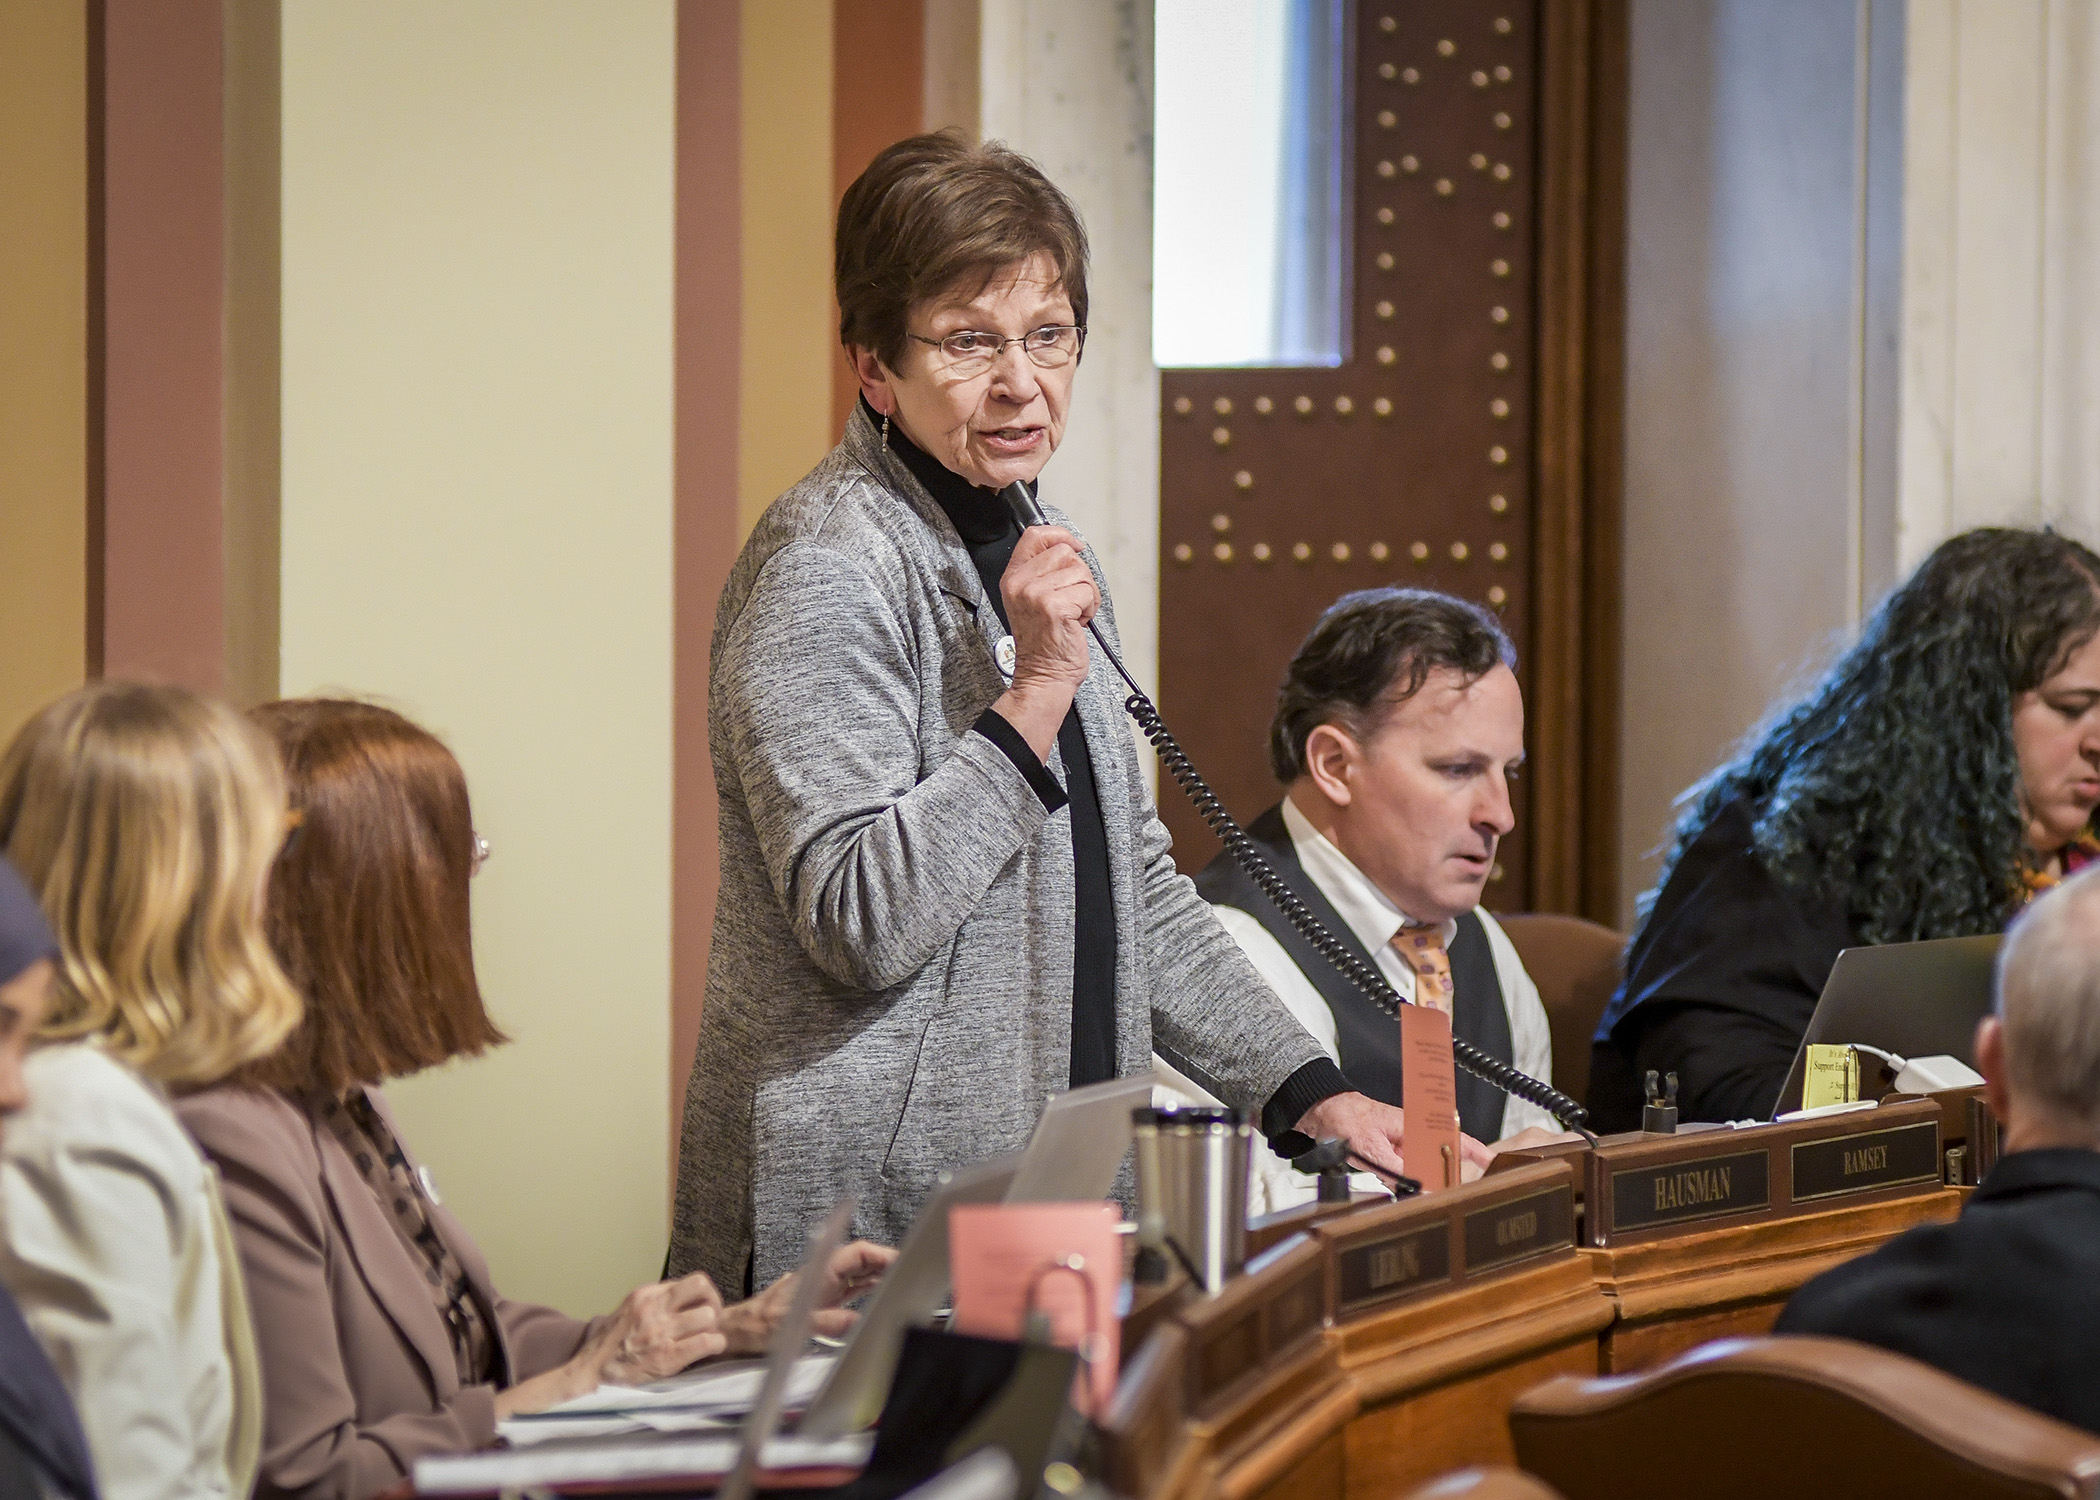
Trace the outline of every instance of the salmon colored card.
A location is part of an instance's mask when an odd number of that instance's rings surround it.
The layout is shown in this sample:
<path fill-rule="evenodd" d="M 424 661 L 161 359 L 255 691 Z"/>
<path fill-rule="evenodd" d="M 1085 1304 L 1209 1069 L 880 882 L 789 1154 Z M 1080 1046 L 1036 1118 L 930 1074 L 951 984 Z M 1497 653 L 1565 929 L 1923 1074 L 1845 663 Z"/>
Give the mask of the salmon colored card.
<path fill-rule="evenodd" d="M 1116 1229 L 1121 1212 L 1108 1201 L 1009 1205 L 963 1205 L 950 1210 L 949 1231 L 955 1331 L 977 1336 L 1013 1340 L 1022 1336 L 1031 1304 L 1049 1318 L 1051 1342 L 1066 1348 L 1079 1348 L 1090 1357 L 1091 1397 L 1075 1388 L 1074 1404 L 1089 1415 L 1105 1412 L 1116 1383 L 1119 1327 L 1117 1307 L 1124 1258 Z M 1054 1268 L 1065 1258 L 1079 1262 L 1078 1272 Z"/>
<path fill-rule="evenodd" d="M 1404 1109 L 1403 1156 L 1407 1173 L 1429 1191 L 1459 1184 L 1460 1134 L 1456 1104 L 1455 1065 L 1450 1016 L 1431 1006 L 1408 1004 L 1400 1008 L 1403 1105 Z"/>

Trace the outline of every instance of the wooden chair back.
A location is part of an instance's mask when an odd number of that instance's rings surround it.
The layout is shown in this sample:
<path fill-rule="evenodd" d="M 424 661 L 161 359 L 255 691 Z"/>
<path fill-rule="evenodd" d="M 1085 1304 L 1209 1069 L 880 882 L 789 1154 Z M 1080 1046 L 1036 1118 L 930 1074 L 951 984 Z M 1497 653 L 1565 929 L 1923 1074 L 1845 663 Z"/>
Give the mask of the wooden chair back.
<path fill-rule="evenodd" d="M 2026 1409 L 1901 1355 L 1840 1339 L 1780 1337 L 1713 1342 L 1650 1371 L 1614 1378 L 1560 1377 L 1518 1397 L 1508 1418 L 1518 1462 L 1574 1500 L 1613 1500 L 1652 1489 L 1688 1500 L 1861 1500 L 1881 1496 L 1961 1495 L 1969 1500 L 2072 1500 L 2100 1495 L 2100 1438 Z"/>
<path fill-rule="evenodd" d="M 1593 1035 L 1605 1009 L 1622 978 L 1626 937 L 1609 927 L 1577 917 L 1554 913 L 1522 913 L 1496 916 L 1538 988 L 1552 1031 L 1554 1087 L 1581 1101 L 1585 1096 Z"/>

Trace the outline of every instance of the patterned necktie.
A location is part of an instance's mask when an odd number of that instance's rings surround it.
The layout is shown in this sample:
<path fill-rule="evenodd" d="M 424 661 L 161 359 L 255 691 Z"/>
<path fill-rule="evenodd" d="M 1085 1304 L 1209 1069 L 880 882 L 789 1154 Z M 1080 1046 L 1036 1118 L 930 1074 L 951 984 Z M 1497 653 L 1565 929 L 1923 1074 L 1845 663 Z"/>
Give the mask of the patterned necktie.
<path fill-rule="evenodd" d="M 1454 988 L 1448 954 L 1438 926 L 1408 924 L 1402 927 L 1390 941 L 1416 975 L 1416 1002 L 1438 1009 L 1449 1016 L 1454 1014 Z"/>

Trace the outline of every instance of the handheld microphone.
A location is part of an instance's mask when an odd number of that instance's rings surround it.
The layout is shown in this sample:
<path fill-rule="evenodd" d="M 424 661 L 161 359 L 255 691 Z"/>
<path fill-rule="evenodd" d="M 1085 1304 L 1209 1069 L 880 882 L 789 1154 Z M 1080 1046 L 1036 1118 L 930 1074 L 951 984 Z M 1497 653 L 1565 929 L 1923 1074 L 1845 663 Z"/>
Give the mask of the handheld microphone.
<path fill-rule="evenodd" d="M 1045 514 L 1025 483 L 1017 481 L 1007 486 L 999 494 L 1024 531 L 1032 526 L 1049 524 Z"/>
<path fill-rule="evenodd" d="M 1381 1011 L 1396 1018 L 1405 1001 L 1376 969 L 1362 960 L 1320 922 L 1270 864 L 1261 849 L 1245 834 L 1195 768 L 1162 721 L 1154 704 L 1132 677 L 1093 620 L 1088 630 L 1131 692 L 1124 705 L 1160 758 L 1160 763 L 1175 780 L 1227 852 L 1290 925 Z M 1454 1060 L 1473 1075 L 1552 1114 L 1563 1127 L 1595 1139 L 1586 1128 L 1587 1112 L 1576 1100 L 1460 1038 L 1453 1037 Z M 1016 482 L 1004 488 L 1000 495 L 1023 530 L 1050 523 L 1026 485 Z"/>
<path fill-rule="evenodd" d="M 999 493 L 1024 533 L 1030 527 L 1050 524 L 1047 517 L 1025 484 L 1015 481 Z M 1149 707 L 1150 701 L 1128 671 L 1094 620 L 1089 620 L 1087 628 L 1106 657 L 1134 695 L 1132 701 L 1143 699 Z M 1127 702 L 1125 709 L 1137 718 L 1137 711 Z"/>

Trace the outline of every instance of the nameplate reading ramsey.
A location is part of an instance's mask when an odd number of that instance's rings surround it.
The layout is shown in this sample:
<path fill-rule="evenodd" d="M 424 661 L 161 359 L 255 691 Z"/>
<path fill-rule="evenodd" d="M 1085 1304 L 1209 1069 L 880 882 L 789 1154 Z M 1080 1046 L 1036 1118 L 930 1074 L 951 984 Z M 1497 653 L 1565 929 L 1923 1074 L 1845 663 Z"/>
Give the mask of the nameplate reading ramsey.
<path fill-rule="evenodd" d="M 1351 1247 L 1338 1254 L 1338 1314 L 1343 1316 L 1444 1283 L 1450 1276 L 1449 1220 L 1441 1220 L 1404 1234 Z"/>
<path fill-rule="evenodd" d="M 1464 1222 L 1464 1245 L 1467 1271 L 1472 1273 L 1507 1265 L 1571 1246 L 1573 1229 L 1572 1188 L 1563 1186 L 1466 1215 Z"/>
<path fill-rule="evenodd" d="M 1695 1221 L 1766 1209 L 1770 1206 L 1768 1154 L 1762 1150 L 1617 1171 L 1612 1174 L 1613 1229 L 1625 1230 Z"/>
<path fill-rule="evenodd" d="M 1928 1122 L 1798 1144 L 1791 1148 L 1794 1202 L 1801 1202 L 1938 1179 L 1940 1174 L 1938 1122 Z"/>

